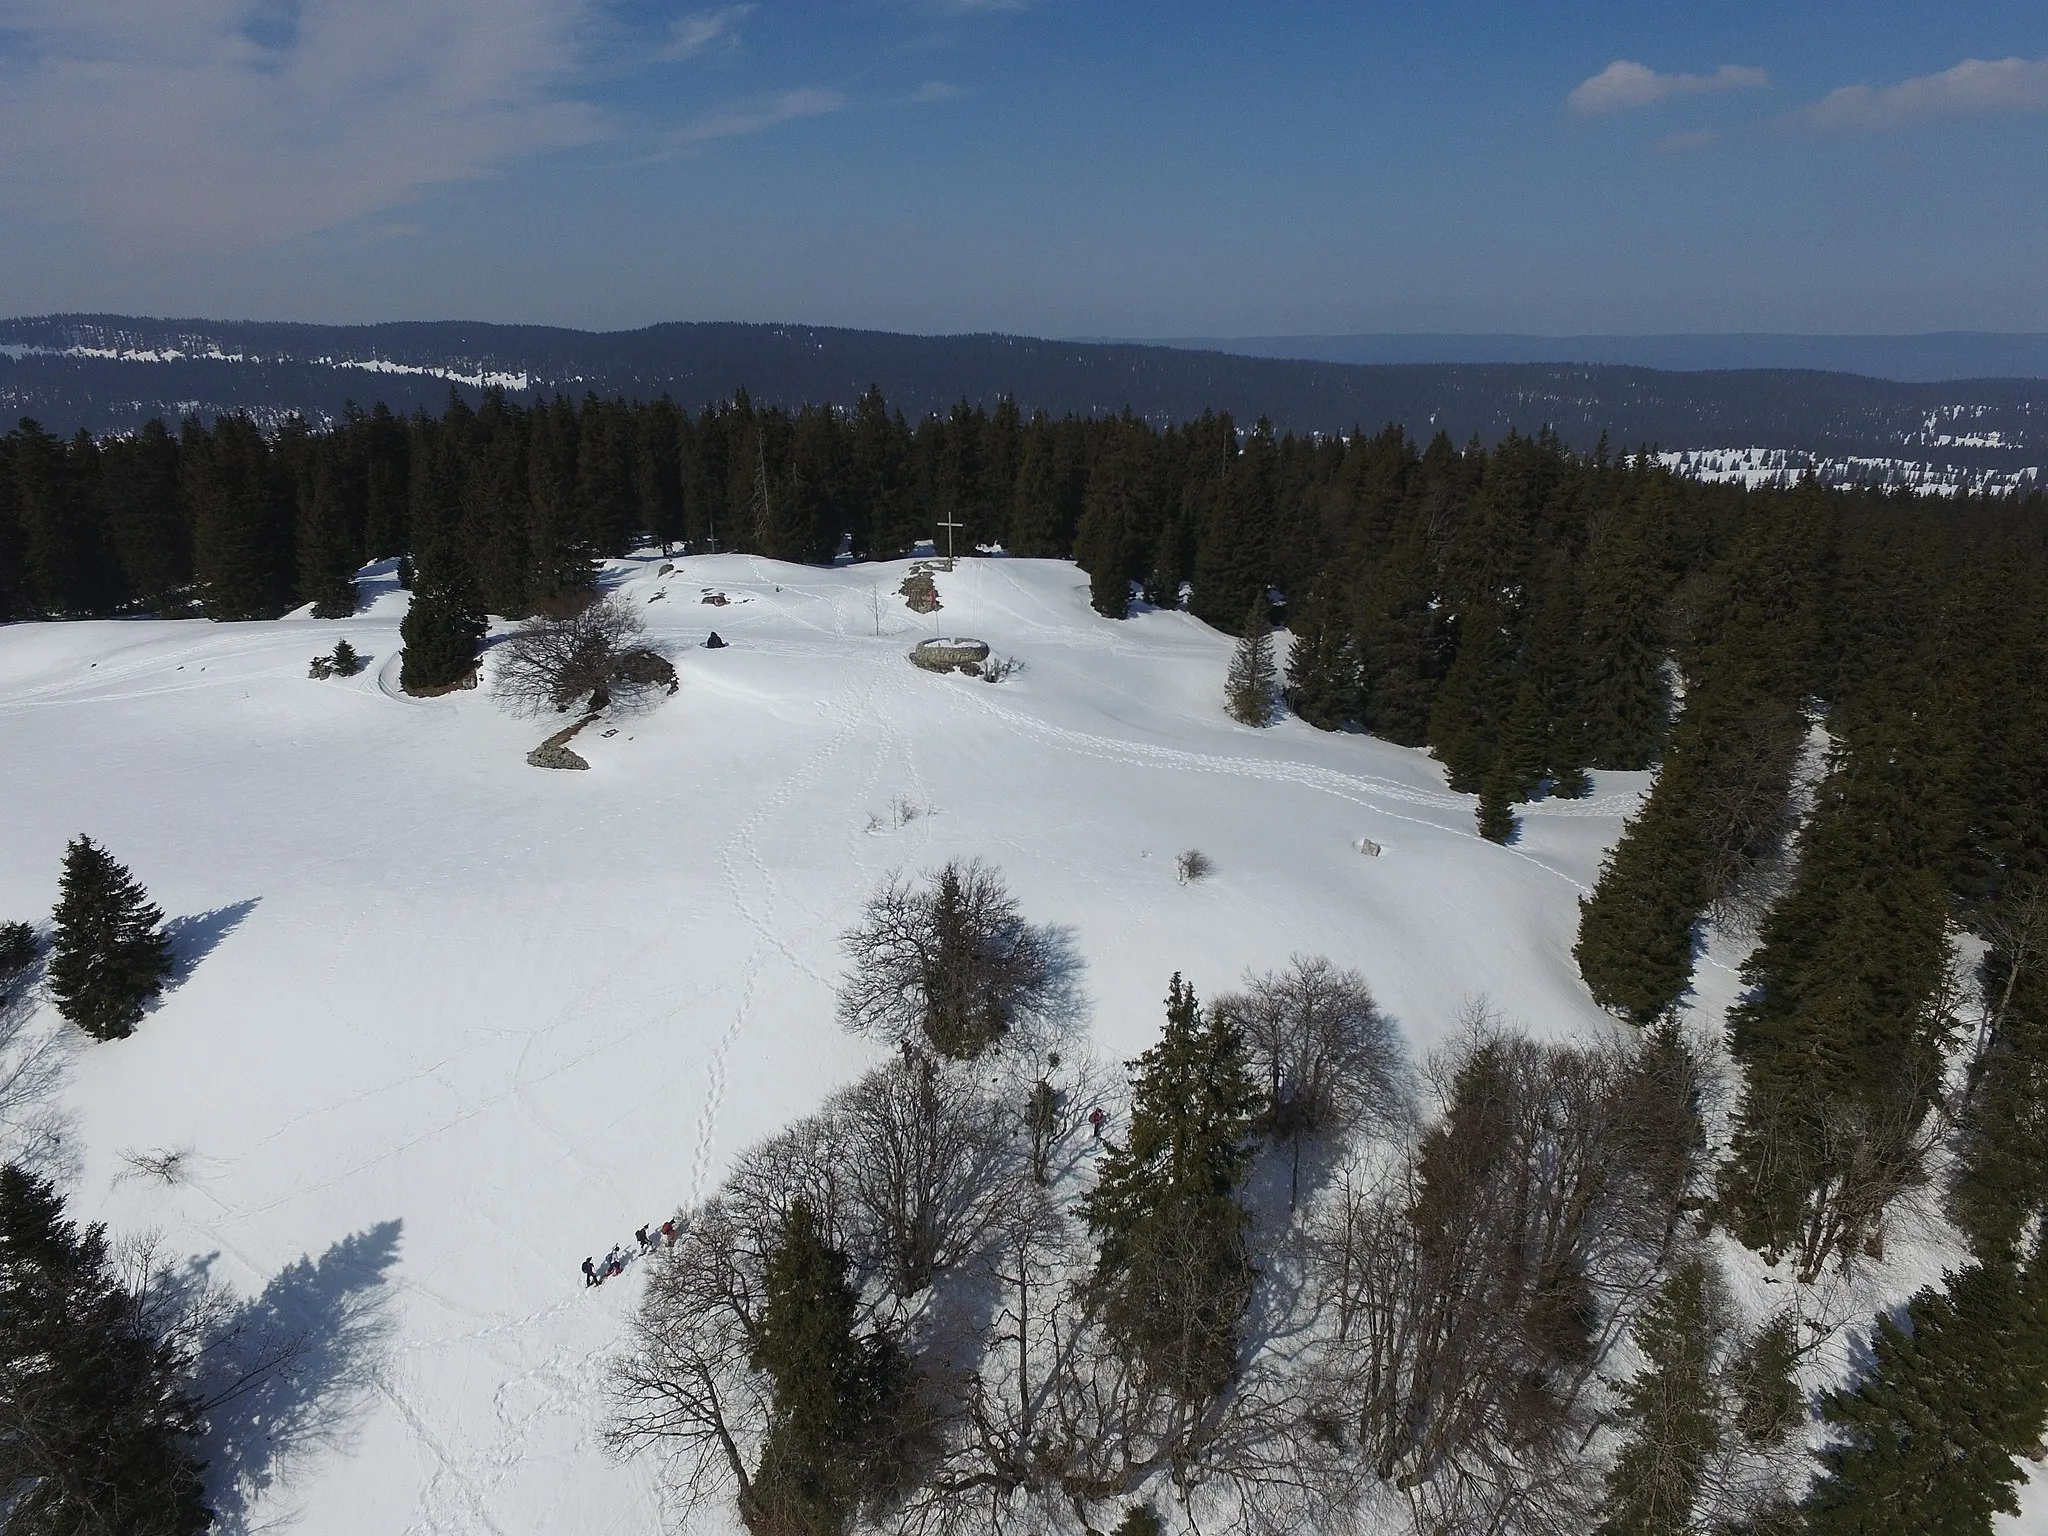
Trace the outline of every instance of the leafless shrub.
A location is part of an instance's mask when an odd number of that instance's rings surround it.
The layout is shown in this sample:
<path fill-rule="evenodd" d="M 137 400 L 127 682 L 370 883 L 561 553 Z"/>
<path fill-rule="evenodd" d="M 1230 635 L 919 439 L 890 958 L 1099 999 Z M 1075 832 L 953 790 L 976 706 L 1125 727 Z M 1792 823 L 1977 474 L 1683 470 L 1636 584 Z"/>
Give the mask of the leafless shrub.
<path fill-rule="evenodd" d="M 979 1056 L 1018 1027 L 1059 1026 L 1072 1016 L 1076 962 L 1063 932 L 1026 924 L 997 871 L 978 861 L 948 863 L 920 886 L 892 876 L 866 904 L 859 923 L 841 937 L 851 966 L 839 989 L 838 1016 L 849 1030 L 924 1045 L 956 1060 Z"/>
<path fill-rule="evenodd" d="M 1214 873 L 1215 865 L 1209 856 L 1198 848 L 1191 848 L 1176 855 L 1176 876 L 1179 884 L 1186 885 L 1204 880 Z"/>
<path fill-rule="evenodd" d="M 991 654 L 982 664 L 979 676 L 984 682 L 999 683 L 1022 671 L 1025 664 L 1016 657 Z"/>
<path fill-rule="evenodd" d="M 909 825 L 930 814 L 929 807 L 900 794 L 892 801 L 891 810 L 895 825 L 899 828 Z"/>
<path fill-rule="evenodd" d="M 582 701 L 592 713 L 612 705 L 635 706 L 676 688 L 673 666 L 644 643 L 644 626 L 633 609 L 613 596 L 560 616 L 540 616 L 526 622 L 501 645 L 492 669 L 496 694 L 516 713 L 565 712 Z"/>
<path fill-rule="evenodd" d="M 143 1151 L 131 1149 L 122 1151 L 120 1158 L 126 1171 L 121 1177 L 142 1177 L 164 1187 L 175 1187 L 185 1182 L 188 1174 L 189 1149 Z"/>
<path fill-rule="evenodd" d="M 1363 977 L 1324 958 L 1296 956 L 1284 971 L 1247 976 L 1244 990 L 1215 998 L 1211 1008 L 1233 1020 L 1245 1036 L 1253 1070 L 1265 1092 L 1263 1131 L 1291 1149 L 1290 1206 L 1298 1202 L 1303 1139 L 1338 1135 L 1370 1121 L 1393 1124 L 1408 1114 L 1405 1059 L 1397 1032 L 1377 1006 Z"/>

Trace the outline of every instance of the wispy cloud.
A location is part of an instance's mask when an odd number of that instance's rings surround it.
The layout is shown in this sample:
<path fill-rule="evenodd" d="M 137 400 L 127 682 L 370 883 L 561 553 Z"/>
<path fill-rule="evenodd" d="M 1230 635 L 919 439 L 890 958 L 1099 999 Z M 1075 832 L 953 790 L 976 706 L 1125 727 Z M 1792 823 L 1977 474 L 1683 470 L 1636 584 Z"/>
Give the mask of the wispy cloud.
<path fill-rule="evenodd" d="M 1656 147 L 1660 153 L 1673 155 L 1689 153 L 1707 148 L 1719 142 L 1721 135 L 1711 130 L 1703 129 L 1670 133 L 1659 140 Z"/>
<path fill-rule="evenodd" d="M 602 116 L 570 91 L 591 0 L 304 0 L 252 5 L 240 0 L 0 0 L 0 30 L 14 34 L 16 65 L 0 98 L 0 216 L 30 208 L 83 222 L 119 243 L 205 250 L 266 244 L 404 204 L 430 185 L 489 175 L 522 156 L 598 138 L 607 131 Z"/>
<path fill-rule="evenodd" d="M 943 81 L 932 80 L 924 82 L 902 99 L 906 105 L 918 105 L 940 103 L 958 100 L 970 94 L 968 90 L 956 84 Z"/>
<path fill-rule="evenodd" d="M 1707 74 L 1661 73 L 1639 62 L 1617 59 L 1597 74 L 1580 83 L 1567 98 L 1569 108 L 1583 114 L 1600 114 L 1642 108 L 1673 97 L 1709 94 L 1737 90 L 1767 88 L 1771 83 L 1765 69 L 1725 64 Z"/>
<path fill-rule="evenodd" d="M 662 58 L 673 60 L 692 58 L 716 46 L 735 47 L 739 41 L 738 26 L 756 7 L 751 3 L 732 5 L 710 11 L 687 13 L 676 18 L 671 28 L 669 45 L 662 52 Z"/>
<path fill-rule="evenodd" d="M 848 104 L 843 94 L 830 89 L 802 88 L 745 103 L 736 104 L 707 113 L 671 136 L 670 146 L 673 151 L 692 151 L 712 141 L 754 134 L 796 119 L 826 115 L 840 111 Z"/>
<path fill-rule="evenodd" d="M 1844 130 L 1871 130 L 1923 118 L 1999 113 L 2048 111 L 2048 58 L 2033 60 L 2012 57 L 1994 61 L 1968 59 L 1948 69 L 1883 87 L 1856 85 L 1839 88 L 1808 109 L 1806 116 L 1819 127 Z"/>

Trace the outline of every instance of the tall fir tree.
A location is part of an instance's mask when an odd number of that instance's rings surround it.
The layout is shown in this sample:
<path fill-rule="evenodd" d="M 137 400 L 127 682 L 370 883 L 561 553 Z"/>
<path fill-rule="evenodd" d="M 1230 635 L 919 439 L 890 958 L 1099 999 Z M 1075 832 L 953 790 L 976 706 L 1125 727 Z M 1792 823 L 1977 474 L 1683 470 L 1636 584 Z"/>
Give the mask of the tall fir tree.
<path fill-rule="evenodd" d="M 130 1036 L 149 1002 L 159 995 L 174 966 L 168 942 L 161 928 L 162 914 L 127 869 L 83 834 L 69 843 L 62 872 L 49 967 L 49 987 L 62 1016 L 101 1040 Z"/>
<path fill-rule="evenodd" d="M 342 458 L 341 445 L 331 438 L 321 444 L 314 457 L 310 487 L 301 501 L 296 546 L 299 594 L 313 604 L 313 617 L 325 619 L 349 618 L 355 613 L 354 573 L 360 563 L 361 546 L 359 501 L 350 482 L 354 467 Z"/>
<path fill-rule="evenodd" d="M 278 472 L 268 440 L 246 416 L 224 416 L 208 431 L 188 421 L 179 453 L 182 489 L 192 523 L 194 575 L 207 617 L 218 620 L 272 619 L 289 607 L 295 594 L 291 545 L 295 508 L 294 486 Z"/>
<path fill-rule="evenodd" d="M 1647 1024 L 1673 1006 L 1689 987 L 1694 968 L 1694 931 L 1704 903 L 1704 858 L 1690 796 L 1689 761 L 1676 754 L 1667 761 L 1649 798 L 1624 826 L 1621 837 L 1604 862 L 1593 893 L 1581 900 L 1578 936 L 1572 953 L 1596 1003 L 1636 1024 Z"/>
<path fill-rule="evenodd" d="M 1201 1009 L 1193 991 L 1176 972 L 1170 983 L 1162 1038 L 1136 1061 L 1129 1137 L 1124 1145 L 1107 1145 L 1094 1186 L 1079 1208 L 1099 1243 L 1096 1276 L 1110 1328 L 1130 1355 L 1185 1400 L 1199 1400 L 1222 1388 L 1236 1372 L 1238 1330 L 1254 1277 L 1245 1239 L 1247 1217 L 1237 1195 L 1252 1155 L 1251 1131 L 1262 1101 L 1241 1032 L 1227 1015 Z"/>
<path fill-rule="evenodd" d="M 150 1334 L 142 1307 L 117 1280 L 102 1227 L 79 1228 L 65 1218 L 63 1203 L 50 1183 L 11 1163 L 0 1167 L 0 1492 L 10 1533 L 119 1533 L 123 1536 L 193 1536 L 213 1523 L 192 1442 L 199 1428 L 199 1408 L 184 1385 L 186 1362 L 174 1346 Z"/>
<path fill-rule="evenodd" d="M 1516 769 L 1512 755 L 1503 748 L 1481 787 L 1475 812 L 1479 836 L 1504 846 L 1515 840 L 1518 826 L 1512 806 L 1521 798 L 1521 776 Z"/>
<path fill-rule="evenodd" d="M 460 685 L 475 672 L 481 641 L 488 630 L 488 620 L 465 567 L 458 561 L 444 557 L 417 571 L 411 601 L 400 627 L 402 642 L 401 686 L 408 692 L 443 690 Z"/>
<path fill-rule="evenodd" d="M 1298 607 L 1290 603 L 1289 624 L 1293 637 L 1287 660 L 1285 699 L 1293 713 L 1320 730 L 1340 730 L 1363 713 L 1363 679 L 1356 639 L 1344 607 L 1327 582 L 1317 582 Z"/>
<path fill-rule="evenodd" d="M 179 497 L 178 441 L 154 418 L 132 436 L 102 444 L 100 490 L 105 509 L 105 521 L 128 595 L 152 611 L 169 609 L 192 579 L 190 533 Z"/>
<path fill-rule="evenodd" d="M 755 1536 L 844 1536 L 864 1502 L 888 1491 L 893 1469 L 892 1429 L 908 1386 L 909 1364 L 887 1335 L 860 1332 L 847 1257 L 831 1245 L 813 1207 L 799 1198 L 785 1212 L 763 1279 L 763 1302 L 752 1362 L 770 1381 L 769 1426 L 756 1472 L 742 1500 L 742 1514 Z"/>
<path fill-rule="evenodd" d="M 1499 752 L 1501 736 L 1514 696 L 1512 641 L 1506 627 L 1506 614 L 1491 604 L 1482 604 L 1459 617 L 1457 653 L 1431 703 L 1428 731 L 1430 748 L 1445 765 L 1451 788 L 1468 793 L 1480 790 Z"/>
<path fill-rule="evenodd" d="M 1271 620 L 1271 606 L 1262 593 L 1256 598 L 1240 623 L 1240 632 L 1226 676 L 1224 692 L 1226 707 L 1232 718 L 1243 724 L 1260 728 L 1271 722 L 1277 676 Z"/>
<path fill-rule="evenodd" d="M 1625 1438 L 1607 1477 L 1597 1536 L 1692 1536 L 1708 1467 L 1725 1432 L 1717 1399 L 1716 1358 L 1729 1325 L 1727 1298 L 1718 1276 L 1705 1260 L 1694 1259 L 1678 1265 L 1636 1327 L 1633 1338 L 1644 1359 L 1641 1370 L 1619 1386 L 1615 1419 Z"/>

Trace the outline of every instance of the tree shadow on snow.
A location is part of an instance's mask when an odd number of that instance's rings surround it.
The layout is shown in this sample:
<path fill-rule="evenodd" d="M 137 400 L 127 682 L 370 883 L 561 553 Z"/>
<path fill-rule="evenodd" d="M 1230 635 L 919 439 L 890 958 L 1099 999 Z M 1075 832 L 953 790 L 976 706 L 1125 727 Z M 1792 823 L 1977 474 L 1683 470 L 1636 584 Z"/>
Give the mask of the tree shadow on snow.
<path fill-rule="evenodd" d="M 302 1258 L 274 1277 L 258 1296 L 235 1303 L 211 1327 L 196 1359 L 198 1395 L 207 1408 L 200 1444 L 217 1531 L 240 1536 L 252 1531 L 250 1509 L 317 1453 L 347 1450 L 367 1397 L 375 1388 L 395 1325 L 387 1273 L 397 1261 L 402 1223 L 394 1219 L 334 1242 L 318 1259 Z M 266 1510 L 263 1529 L 279 1524 L 279 1510 Z"/>
<path fill-rule="evenodd" d="M 252 898 L 219 907 L 200 914 L 174 918 L 165 923 L 163 930 L 171 951 L 173 966 L 170 982 L 174 988 L 187 981 L 202 961 L 242 923 L 258 904 L 259 898 Z"/>

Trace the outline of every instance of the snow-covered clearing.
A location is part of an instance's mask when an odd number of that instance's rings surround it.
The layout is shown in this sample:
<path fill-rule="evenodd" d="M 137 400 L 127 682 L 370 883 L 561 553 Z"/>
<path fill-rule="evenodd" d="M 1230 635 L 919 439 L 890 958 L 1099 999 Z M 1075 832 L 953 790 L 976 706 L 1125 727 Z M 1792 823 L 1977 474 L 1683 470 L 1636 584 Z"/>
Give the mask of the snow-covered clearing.
<path fill-rule="evenodd" d="M 1073 927 L 1103 1053 L 1133 1055 L 1156 1034 L 1168 974 L 1182 969 L 1205 996 L 1301 950 L 1361 968 L 1419 1055 L 1451 1031 L 1461 1002 L 1482 995 L 1533 1032 L 1564 1036 L 1603 1028 L 1569 958 L 1579 898 L 1648 776 L 1601 775 L 1591 801 L 1526 806 L 1518 845 L 1492 846 L 1425 754 L 1284 721 L 1262 732 L 1232 725 L 1220 704 L 1229 641 L 1181 613 L 1146 612 L 1119 626 L 1090 613 L 1083 575 L 1059 561 L 974 560 L 936 576 L 944 610 L 918 620 L 895 594 L 902 565 L 813 570 L 737 556 L 683 559 L 668 577 L 655 556 L 613 563 L 608 575 L 674 652 L 682 690 L 646 715 L 594 724 L 575 740 L 591 772 L 536 771 L 523 756 L 554 724 L 508 717 L 484 690 L 413 701 L 394 688 L 403 595 L 386 576 L 365 578 L 366 610 L 350 622 L 104 622 L 0 628 L 0 917 L 47 915 L 66 839 L 86 831 L 130 866 L 172 920 L 187 973 L 130 1041 L 68 1047 L 60 1095 L 74 1211 L 123 1231 L 157 1227 L 171 1253 L 211 1256 L 214 1275 L 327 1339 L 295 1400 L 268 1405 L 277 1435 L 212 1448 L 241 1477 L 227 1529 L 430 1535 L 655 1529 L 659 1505 L 650 1467 L 608 1463 L 598 1443 L 604 1364 L 638 1291 L 636 1274 L 586 1293 L 577 1264 L 713 1187 L 737 1149 L 806 1111 L 874 1057 L 832 1021 L 837 935 L 883 875 L 974 855 L 998 864 L 1029 918 Z M 1025 666 L 999 685 L 912 668 L 906 650 L 935 633 L 975 635 Z M 307 659 L 346 635 L 370 662 L 355 679 L 308 680 Z M 180 1183 L 137 1176 L 123 1153 L 186 1151 Z M 1196 846 L 1216 862 L 1207 881 L 1178 884 L 1174 856 Z"/>

